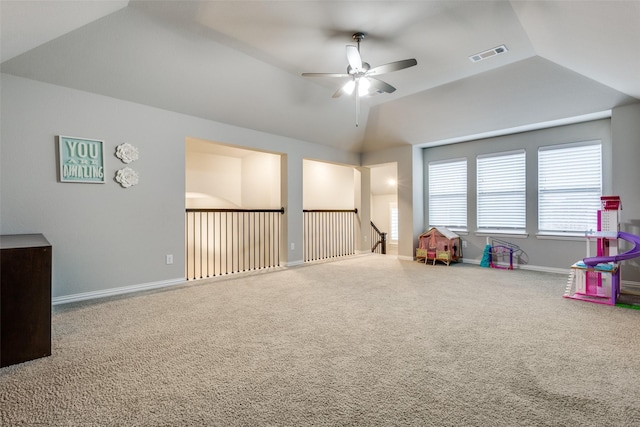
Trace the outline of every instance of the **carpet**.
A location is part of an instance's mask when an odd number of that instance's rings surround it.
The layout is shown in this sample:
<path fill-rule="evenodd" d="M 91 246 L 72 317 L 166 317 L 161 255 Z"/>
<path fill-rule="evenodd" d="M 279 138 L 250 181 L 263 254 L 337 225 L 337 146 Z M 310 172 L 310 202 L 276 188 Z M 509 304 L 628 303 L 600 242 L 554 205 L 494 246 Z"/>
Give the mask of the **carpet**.
<path fill-rule="evenodd" d="M 636 426 L 640 424 L 640 312 L 562 298 L 567 277 L 560 275 L 527 271 L 494 270 L 468 264 L 428 265 L 376 254 L 187 283 L 176 287 L 113 298 L 55 306 L 52 321 L 52 356 L 0 369 L 0 424 L 4 426 Z"/>

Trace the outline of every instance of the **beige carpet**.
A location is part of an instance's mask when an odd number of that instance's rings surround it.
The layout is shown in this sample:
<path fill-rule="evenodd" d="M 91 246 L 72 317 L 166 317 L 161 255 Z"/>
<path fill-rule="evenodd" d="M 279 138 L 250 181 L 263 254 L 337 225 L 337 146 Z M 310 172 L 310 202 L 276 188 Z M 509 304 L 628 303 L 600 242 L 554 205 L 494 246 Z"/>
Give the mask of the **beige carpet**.
<path fill-rule="evenodd" d="M 463 264 L 429 266 L 379 254 L 282 270 L 193 283 L 173 289 L 53 308 L 53 356 L 0 369 L 0 425 L 5 426 L 590 426 L 640 426 L 640 311 L 563 299 L 565 276 L 523 271 L 494 270 Z"/>

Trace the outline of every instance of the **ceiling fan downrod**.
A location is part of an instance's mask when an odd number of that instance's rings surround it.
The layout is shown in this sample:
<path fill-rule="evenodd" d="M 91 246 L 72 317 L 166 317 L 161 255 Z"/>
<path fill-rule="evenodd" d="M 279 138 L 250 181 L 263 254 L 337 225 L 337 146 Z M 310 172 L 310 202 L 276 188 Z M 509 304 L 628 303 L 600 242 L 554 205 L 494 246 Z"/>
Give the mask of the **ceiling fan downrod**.
<path fill-rule="evenodd" d="M 362 32 L 357 32 L 352 35 L 352 38 L 356 41 L 357 45 L 358 52 L 360 52 L 360 42 L 366 37 L 366 33 Z"/>
<path fill-rule="evenodd" d="M 359 90 L 359 82 L 358 82 L 355 89 L 354 93 L 355 99 L 355 127 L 359 127 L 360 99 Z M 357 50 L 360 55 L 360 42 L 366 37 L 366 33 L 362 32 L 357 32 L 352 35 L 352 38 L 356 41 L 357 45 Z"/>

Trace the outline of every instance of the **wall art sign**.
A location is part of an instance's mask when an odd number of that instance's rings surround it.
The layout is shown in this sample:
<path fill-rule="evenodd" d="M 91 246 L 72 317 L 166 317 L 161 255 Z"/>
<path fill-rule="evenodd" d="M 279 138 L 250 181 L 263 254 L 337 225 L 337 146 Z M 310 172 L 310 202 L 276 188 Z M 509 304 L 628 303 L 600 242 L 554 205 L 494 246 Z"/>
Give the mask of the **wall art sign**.
<path fill-rule="evenodd" d="M 104 141 L 92 139 L 79 138 L 59 135 L 58 139 L 59 157 L 59 173 L 61 182 L 98 183 L 105 183 L 104 164 Z"/>

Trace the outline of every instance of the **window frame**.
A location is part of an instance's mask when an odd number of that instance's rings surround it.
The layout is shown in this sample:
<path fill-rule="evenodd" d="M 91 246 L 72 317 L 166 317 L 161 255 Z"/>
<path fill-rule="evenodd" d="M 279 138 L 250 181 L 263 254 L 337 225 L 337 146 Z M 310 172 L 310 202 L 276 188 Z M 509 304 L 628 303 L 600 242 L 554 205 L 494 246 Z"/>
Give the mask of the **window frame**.
<path fill-rule="evenodd" d="M 389 242 L 397 243 L 399 238 L 399 223 L 397 202 L 389 202 L 389 222 L 390 220 L 389 229 Z"/>
<path fill-rule="evenodd" d="M 430 227 L 438 226 L 447 228 L 453 231 L 463 232 L 467 232 L 468 228 L 468 158 L 462 157 L 429 162 L 427 166 L 428 184 L 428 198 L 427 221 Z M 447 218 L 457 218 L 456 222 L 461 223 L 439 223 L 445 211 L 451 212 L 452 205 L 449 203 L 449 209 L 443 207 L 437 208 L 447 199 L 459 204 L 453 210 L 455 215 L 447 215 Z M 441 170 L 437 172 L 443 176 L 436 177 L 432 172 L 434 167 L 438 167 L 447 165 L 452 169 L 448 171 Z M 461 174 L 462 164 L 464 164 L 464 174 Z M 437 218 L 435 223 L 433 217 Z"/>
<path fill-rule="evenodd" d="M 527 186 L 526 149 L 520 149 L 476 155 L 476 228 L 478 234 L 527 235 Z M 501 198 L 503 202 L 518 202 L 514 207 L 518 215 L 512 221 L 513 225 L 504 225 L 504 205 L 500 206 Z M 486 180 L 490 185 L 497 184 L 497 179 L 503 179 L 505 174 L 509 174 L 507 178 L 518 178 L 517 182 L 507 181 L 501 186 L 487 187 Z M 504 163 L 506 157 L 511 157 L 516 161 L 513 163 Z M 485 175 L 484 170 L 489 167 L 494 168 Z M 495 168 L 503 163 L 502 168 L 496 172 Z"/>
<path fill-rule="evenodd" d="M 542 146 L 538 146 L 537 173 L 537 236 L 573 237 L 583 237 L 589 229 L 595 230 L 597 226 L 597 212 L 601 207 L 600 199 L 604 190 L 604 167 L 603 163 L 604 153 L 604 146 L 601 139 Z M 541 171 L 541 153 L 559 150 L 563 152 L 556 157 L 562 157 L 565 161 L 570 158 L 572 163 L 563 165 L 563 171 L 566 172 L 579 167 L 585 171 L 597 164 L 599 175 L 597 179 L 599 188 L 583 186 L 544 190 L 542 181 L 546 177 Z M 593 194 L 593 199 L 588 201 L 580 199 L 576 204 L 584 207 L 585 216 L 592 215 L 591 223 L 586 225 L 587 229 L 578 230 L 577 227 L 573 229 L 566 228 L 560 229 L 554 229 L 547 226 L 541 228 L 546 203 L 543 201 L 544 195 L 556 194 L 558 199 L 565 200 L 577 200 L 575 196 L 568 199 L 566 194 L 589 193 L 590 189 Z M 576 159 L 567 155 L 568 151 L 586 147 L 598 147 L 598 158 L 588 167 L 583 163 L 589 161 L 584 156 Z M 562 218 L 567 222 L 565 209 Z"/>

